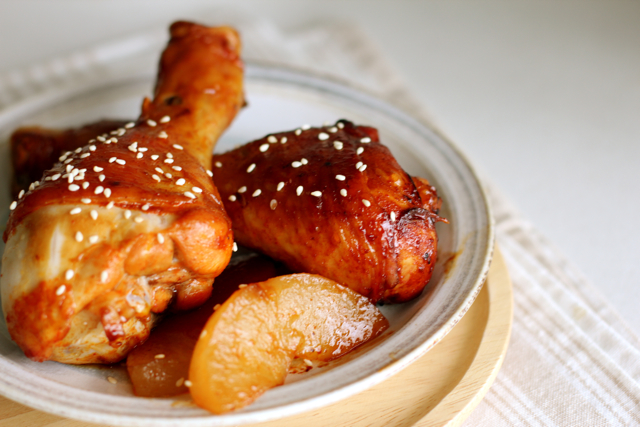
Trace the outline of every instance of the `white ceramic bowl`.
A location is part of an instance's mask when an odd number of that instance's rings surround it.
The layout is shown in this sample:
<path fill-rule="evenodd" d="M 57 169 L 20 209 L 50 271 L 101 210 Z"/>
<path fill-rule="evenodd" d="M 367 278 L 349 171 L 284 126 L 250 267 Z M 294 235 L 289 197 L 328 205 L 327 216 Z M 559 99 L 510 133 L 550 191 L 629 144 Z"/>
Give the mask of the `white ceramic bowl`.
<path fill-rule="evenodd" d="M 53 362 L 37 363 L 27 359 L 10 338 L 3 320 L 0 324 L 0 393 L 14 400 L 42 410 L 70 418 L 115 425 L 152 426 L 224 426 L 258 422 L 283 417 L 329 404 L 356 393 L 382 381 L 405 367 L 432 347 L 450 331 L 474 301 L 487 274 L 493 249 L 493 224 L 487 199 L 473 170 L 458 150 L 432 130 L 407 114 L 373 97 L 341 84 L 299 72 L 253 64 L 247 67 L 246 88 L 248 104 L 219 143 L 216 150 L 223 151 L 273 132 L 294 129 L 306 122 L 315 126 L 342 118 L 377 127 L 383 143 L 387 145 L 408 173 L 429 179 L 443 199 L 442 215 L 449 219 L 450 225 L 438 224 L 439 244 L 438 263 L 431 282 L 421 296 L 408 303 L 381 307 L 392 327 L 382 337 L 324 368 L 315 368 L 304 374 L 289 375 L 286 385 L 272 389 L 247 408 L 227 415 L 215 416 L 188 404 L 189 396 L 173 399 L 150 399 L 134 397 L 125 371 L 122 367 L 70 366 Z M 149 74 L 52 92 L 30 99 L 0 113 L 0 222 L 4 225 L 8 216 L 10 171 L 7 140 L 12 130 L 21 125 L 32 124 L 55 127 L 79 125 L 102 118 L 136 118 L 142 96 L 151 92 L 153 76 Z M 119 380 L 115 385 L 106 380 L 108 375 Z"/>

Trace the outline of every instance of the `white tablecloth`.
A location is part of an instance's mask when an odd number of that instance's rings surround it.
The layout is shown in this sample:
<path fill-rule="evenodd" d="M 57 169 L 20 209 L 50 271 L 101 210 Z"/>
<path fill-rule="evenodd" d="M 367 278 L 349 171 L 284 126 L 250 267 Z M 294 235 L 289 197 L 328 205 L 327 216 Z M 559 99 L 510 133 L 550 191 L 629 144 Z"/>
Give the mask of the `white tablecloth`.
<path fill-rule="evenodd" d="M 485 184 L 493 206 L 497 227 L 497 242 L 506 260 L 514 287 L 514 319 L 512 337 L 503 367 L 490 391 L 466 422 L 466 426 L 619 426 L 640 425 L 640 341 L 601 296 L 569 262 L 515 210 L 486 177 Z M 239 27 L 243 36 L 246 59 L 285 64 L 342 79 L 373 93 L 429 123 L 429 118 L 424 109 L 413 100 L 409 92 L 369 39 L 351 25 L 319 23 L 315 26 L 287 33 L 267 21 L 218 12 L 200 20 L 213 24 L 231 22 Z M 110 42 L 43 63 L 0 75 L 0 108 L 16 103 L 33 94 L 69 85 L 78 85 L 98 78 L 107 79 L 154 68 L 158 53 L 166 40 L 166 29 L 159 29 Z"/>

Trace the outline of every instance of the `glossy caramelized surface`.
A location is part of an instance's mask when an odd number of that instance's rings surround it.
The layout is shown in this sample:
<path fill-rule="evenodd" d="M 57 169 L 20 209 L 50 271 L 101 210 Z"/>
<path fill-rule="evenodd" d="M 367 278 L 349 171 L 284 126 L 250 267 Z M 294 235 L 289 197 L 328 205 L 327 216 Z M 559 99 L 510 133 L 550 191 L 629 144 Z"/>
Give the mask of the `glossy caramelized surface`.
<path fill-rule="evenodd" d="M 236 291 L 209 319 L 196 345 L 189 370 L 190 390 L 195 403 L 217 415 L 247 406 L 267 390 L 283 383 L 294 359 L 303 359 L 306 364 L 335 359 L 383 332 L 388 326 L 387 320 L 369 300 L 353 291 L 321 276 L 309 274 L 292 274 L 273 278 L 261 283 L 251 284 Z"/>
<path fill-rule="evenodd" d="M 214 179 L 232 222 L 236 241 L 286 263 L 293 271 L 317 273 L 347 286 L 374 301 L 399 302 L 408 300 L 419 294 L 429 280 L 436 261 L 437 245 L 435 222 L 443 220 L 437 214 L 441 202 L 432 186 L 424 179 L 411 177 L 401 168 L 388 149 L 380 143 L 377 130 L 371 127 L 357 126 L 347 121 L 339 121 L 336 125 L 273 134 L 220 155 L 214 155 Z"/>
<path fill-rule="evenodd" d="M 127 357 L 127 369 L 136 395 L 144 397 L 167 397 L 189 392 L 184 382 L 188 377 L 189 367 L 195 345 L 207 321 L 211 316 L 215 308 L 224 303 L 241 284 L 263 281 L 276 276 L 276 267 L 270 259 L 262 256 L 253 256 L 245 260 L 231 264 L 216 279 L 211 297 L 203 305 L 192 311 L 169 315 L 153 331 L 148 340 L 134 349 Z"/>
<path fill-rule="evenodd" d="M 213 145 L 243 104 L 242 80 L 243 68 L 239 55 L 240 43 L 236 32 L 228 27 L 210 28 L 180 21 L 171 26 L 171 39 L 162 56 L 153 101 L 145 98 L 139 120 L 93 140 L 85 146 L 61 156 L 58 162 L 15 203 L 4 236 L 6 243 L 2 266 L 2 293 L 3 309 L 11 336 L 30 358 L 41 361 L 51 359 L 69 363 L 109 363 L 122 359 L 132 347 L 147 337 L 156 315 L 171 305 L 180 308 L 190 308 L 203 302 L 210 295 L 212 281 L 224 268 L 230 259 L 233 240 L 230 223 L 209 174 Z"/>

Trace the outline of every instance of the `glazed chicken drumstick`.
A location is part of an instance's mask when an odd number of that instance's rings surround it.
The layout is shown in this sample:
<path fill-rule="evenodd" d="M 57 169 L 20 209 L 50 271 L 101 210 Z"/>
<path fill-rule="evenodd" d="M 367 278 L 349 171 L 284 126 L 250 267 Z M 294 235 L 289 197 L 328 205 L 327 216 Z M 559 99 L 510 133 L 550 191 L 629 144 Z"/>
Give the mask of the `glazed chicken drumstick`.
<path fill-rule="evenodd" d="M 294 271 L 320 274 L 352 289 L 373 301 L 396 302 L 406 301 L 418 295 L 430 279 L 436 259 L 437 243 L 435 223 L 444 220 L 437 215 L 441 202 L 432 186 L 424 179 L 409 176 L 400 166 L 386 147 L 379 142 L 377 129 L 364 126 L 357 126 L 347 121 L 340 121 L 333 126 L 273 134 L 226 153 L 214 156 L 214 178 L 232 222 L 236 241 L 283 262 Z"/>
<path fill-rule="evenodd" d="M 170 27 L 171 39 L 161 58 L 158 78 L 153 101 L 145 98 L 139 119 L 74 151 L 63 154 L 58 163 L 14 203 L 4 237 L 6 245 L 3 257 L 1 287 L 4 314 L 13 339 L 33 361 L 55 360 L 66 363 L 111 363 L 122 359 L 132 347 L 147 337 L 157 316 L 171 305 L 177 309 L 189 308 L 201 303 L 209 296 L 213 280 L 227 265 L 232 252 L 233 234 L 219 195 L 210 178 L 211 154 L 215 142 L 243 105 L 242 79 L 243 67 L 239 57 L 240 43 L 237 33 L 229 28 L 210 28 L 178 21 Z"/>

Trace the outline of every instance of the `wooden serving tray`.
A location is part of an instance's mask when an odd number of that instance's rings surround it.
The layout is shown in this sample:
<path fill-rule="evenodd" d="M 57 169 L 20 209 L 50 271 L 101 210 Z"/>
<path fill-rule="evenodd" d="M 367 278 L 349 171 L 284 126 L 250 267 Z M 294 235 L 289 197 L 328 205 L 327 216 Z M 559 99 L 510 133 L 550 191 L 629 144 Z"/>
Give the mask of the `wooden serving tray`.
<path fill-rule="evenodd" d="M 502 364 L 510 336 L 513 310 L 511 284 L 504 260 L 496 248 L 486 283 L 471 308 L 449 334 L 431 350 L 407 368 L 385 381 L 354 396 L 329 406 L 287 418 L 253 425 L 257 427 L 330 426 L 393 426 L 448 427 L 459 426 L 483 398 L 493 382 Z M 0 426 L 78 427 L 94 424 L 70 420 L 38 411 L 0 396 Z"/>

